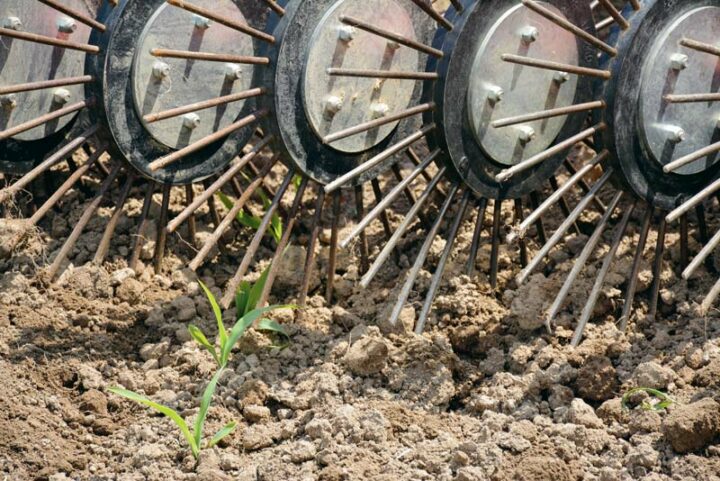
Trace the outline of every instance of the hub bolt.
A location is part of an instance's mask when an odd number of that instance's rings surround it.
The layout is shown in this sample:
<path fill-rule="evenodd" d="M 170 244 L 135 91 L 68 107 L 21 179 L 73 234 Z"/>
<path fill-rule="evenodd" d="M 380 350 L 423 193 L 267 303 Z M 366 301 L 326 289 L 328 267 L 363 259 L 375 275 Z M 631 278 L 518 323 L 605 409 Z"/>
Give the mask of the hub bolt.
<path fill-rule="evenodd" d="M 166 78 L 170 75 L 170 67 L 167 63 L 160 61 L 154 63 L 153 68 L 153 72 L 152 70 L 153 75 L 156 79 L 161 81 Z"/>
<path fill-rule="evenodd" d="M 500 86 L 493 85 L 488 88 L 488 97 L 487 97 L 490 102 L 494 104 L 503 100 L 504 95 L 504 91 Z"/>
<path fill-rule="evenodd" d="M 71 98 L 71 92 L 64 88 L 57 88 L 53 93 L 53 103 L 60 105 L 64 105 L 70 102 Z"/>
<path fill-rule="evenodd" d="M 687 68 L 689 63 L 689 58 L 687 55 L 678 53 L 671 56 L 671 68 L 677 71 L 681 71 Z"/>
<path fill-rule="evenodd" d="M 350 42 L 354 39 L 356 30 L 353 26 L 344 25 L 338 28 L 338 35 L 340 40 L 346 43 Z"/>
<path fill-rule="evenodd" d="M 538 29 L 533 26 L 526 26 L 521 32 L 522 41 L 527 45 L 531 44 L 539 39 L 540 33 Z"/>
<path fill-rule="evenodd" d="M 390 107 L 385 103 L 373 103 L 371 107 L 372 116 L 374 119 L 386 117 L 390 111 Z"/>
<path fill-rule="evenodd" d="M 207 18 L 196 14 L 194 15 L 193 16 L 193 21 L 195 28 L 205 30 L 209 28 L 211 24 L 210 20 Z"/>
<path fill-rule="evenodd" d="M 678 126 L 670 125 L 666 125 L 662 127 L 668 134 L 668 140 L 673 143 L 679 143 L 685 140 L 687 137 L 686 133 L 684 129 Z"/>
<path fill-rule="evenodd" d="M 21 20 L 17 17 L 11 16 L 3 19 L 2 23 L 2 27 L 8 29 L 19 31 L 23 29 L 23 25 Z"/>
<path fill-rule="evenodd" d="M 198 114 L 194 113 L 187 113 L 182 118 L 184 128 L 189 130 L 193 130 L 200 126 L 201 120 Z"/>
<path fill-rule="evenodd" d="M 74 33 L 77 29 L 77 22 L 73 19 L 69 17 L 65 17 L 60 19 L 59 19 L 57 23 L 59 31 L 63 33 L 69 34 Z"/>
<path fill-rule="evenodd" d="M 566 72 L 556 72 L 554 75 L 553 80 L 558 84 L 562 84 L 566 83 L 569 79 L 570 77 L 568 73 Z"/>
<path fill-rule="evenodd" d="M 236 64 L 229 63 L 225 65 L 225 75 L 226 79 L 230 82 L 234 82 L 238 80 L 242 77 L 242 67 Z"/>
<path fill-rule="evenodd" d="M 0 96 L 0 105 L 3 109 L 8 110 L 12 110 L 16 108 L 18 104 L 17 102 L 17 98 L 15 94 L 4 95 Z"/>
<path fill-rule="evenodd" d="M 325 100 L 325 106 L 324 111 L 326 119 L 332 119 L 336 114 L 342 110 L 343 104 L 343 100 L 340 96 L 334 95 L 328 95 Z"/>
<path fill-rule="evenodd" d="M 524 144 L 526 144 L 530 142 L 536 138 L 536 133 L 535 129 L 529 126 L 517 126 L 518 133 L 518 137 L 520 141 Z"/>

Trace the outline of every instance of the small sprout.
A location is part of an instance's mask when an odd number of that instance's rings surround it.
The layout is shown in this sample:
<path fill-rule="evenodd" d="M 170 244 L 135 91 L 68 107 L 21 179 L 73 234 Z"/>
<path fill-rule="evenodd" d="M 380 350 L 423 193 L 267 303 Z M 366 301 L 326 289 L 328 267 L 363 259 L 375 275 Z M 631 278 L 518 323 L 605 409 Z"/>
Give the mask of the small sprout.
<path fill-rule="evenodd" d="M 654 398 L 659 401 L 655 403 L 645 400 L 640 404 L 641 409 L 648 411 L 662 411 L 667 409 L 670 405 L 678 403 L 675 400 L 665 393 L 662 392 L 655 389 L 643 387 L 639 387 L 630 390 L 623 395 L 621 402 L 623 409 L 630 410 L 629 402 L 631 397 L 638 393 L 643 392 L 650 394 Z"/>
<path fill-rule="evenodd" d="M 240 224 L 256 231 L 259 230 L 262 223 L 262 218 L 241 210 L 237 215 L 236 218 Z M 268 231 L 276 242 L 280 242 L 283 234 L 283 229 L 282 220 L 276 212 L 272 217 Z M 231 210 L 235 204 L 235 201 L 220 191 L 217 195 L 220 201 L 226 209 Z M 270 199 L 260 190 L 258 195 L 261 199 L 265 209 L 268 209 L 271 203 Z"/>
<path fill-rule="evenodd" d="M 125 389 L 115 387 L 107 389 L 112 393 L 146 406 L 170 418 L 179 428 L 195 459 L 199 460 L 202 449 L 211 448 L 233 432 L 237 426 L 236 422 L 230 422 L 221 429 L 203 446 L 203 431 L 209 409 L 223 369 L 220 369 L 214 376 L 206 388 L 202 397 L 199 411 L 191 432 L 187 422 L 178 412 L 168 407 L 155 402 L 146 397 Z"/>

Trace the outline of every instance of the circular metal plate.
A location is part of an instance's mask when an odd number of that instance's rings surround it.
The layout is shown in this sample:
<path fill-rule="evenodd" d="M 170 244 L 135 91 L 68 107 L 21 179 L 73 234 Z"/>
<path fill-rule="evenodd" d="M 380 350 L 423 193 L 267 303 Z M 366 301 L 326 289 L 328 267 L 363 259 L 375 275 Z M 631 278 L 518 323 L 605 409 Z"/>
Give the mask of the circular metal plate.
<path fill-rule="evenodd" d="M 720 119 L 720 102 L 670 104 L 662 99 L 667 94 L 693 94 L 718 92 L 719 81 L 717 57 L 680 46 L 678 41 L 687 38 L 715 45 L 720 39 L 720 7 L 701 7 L 689 11 L 669 25 L 658 39 L 644 68 L 640 107 L 640 128 L 648 150 L 656 161 L 664 165 L 718 141 L 718 123 Z M 720 159 L 716 154 L 713 161 L 704 158 L 675 171 L 676 174 L 690 175 L 702 172 Z M 687 67 L 681 70 L 673 68 L 673 55 L 687 55 Z M 679 142 L 672 138 L 677 132 L 682 129 L 685 139 Z"/>
<path fill-rule="evenodd" d="M 416 70 L 420 56 L 418 52 L 409 48 L 395 48 L 386 39 L 365 31 L 347 26 L 340 21 L 342 16 L 354 17 L 382 29 L 388 30 L 414 40 L 416 36 L 412 18 L 406 9 L 394 0 L 368 0 L 361 2 L 354 0 L 341 0 L 330 10 L 316 27 L 308 55 L 304 76 L 303 93 L 305 110 L 312 129 L 321 138 L 333 133 L 374 119 L 374 109 L 385 111 L 387 115 L 406 109 L 411 101 L 415 85 L 413 80 L 360 78 L 354 77 L 329 76 L 326 69 L 334 68 L 412 72 Z M 396 122 L 333 143 L 332 147 L 343 152 L 352 153 L 362 152 L 382 142 L 398 126 Z"/>
<path fill-rule="evenodd" d="M 254 69 L 252 65 L 242 65 L 217 62 L 154 57 L 150 52 L 154 49 L 184 50 L 250 56 L 254 55 L 253 41 L 250 36 L 214 22 L 204 23 L 204 20 L 185 10 L 166 4 L 159 7 L 140 37 L 133 64 L 133 78 L 135 109 L 140 117 L 214 98 L 240 92 L 250 88 Z M 182 116 L 152 123 L 144 123 L 147 130 L 155 139 L 172 148 L 181 148 L 231 124 L 243 109 L 246 101 L 239 101 L 196 112 L 199 118 L 199 125 L 192 129 L 184 127 Z M 241 23 L 248 23 L 242 12 L 233 0 L 194 0 L 193 4 L 210 9 L 215 13 Z M 157 63 L 163 63 L 169 67 L 169 75 L 163 78 L 154 76 L 154 69 Z M 241 69 L 240 78 L 233 78 L 226 74 L 235 68 Z"/>
<path fill-rule="evenodd" d="M 502 54 L 509 53 L 573 65 L 579 65 L 579 51 L 574 34 L 559 28 L 553 23 L 522 5 L 517 5 L 502 14 L 487 33 L 478 49 L 471 72 L 467 99 L 471 125 L 475 136 L 485 153 L 497 162 L 506 165 L 513 165 L 547 149 L 556 139 L 567 119 L 563 116 L 500 128 L 493 128 L 490 122 L 510 117 L 572 105 L 577 91 L 578 76 L 570 75 L 559 81 L 554 80 L 557 72 L 514 64 L 501 61 Z M 545 2 L 538 2 L 544 7 L 565 18 L 561 10 Z M 531 129 L 535 137 L 528 142 L 520 138 Z M 502 92 L 502 100 L 491 100 L 500 88 Z M 534 41 L 524 40 L 523 33 L 528 39 L 537 37 Z"/>
<path fill-rule="evenodd" d="M 84 71 L 86 53 L 80 51 L 57 47 L 6 37 L 0 37 L 0 85 L 10 85 L 82 76 Z M 19 0 L 3 0 L 0 4 L 0 25 L 5 26 L 17 19 L 23 24 L 18 28 L 22 31 L 79 43 L 87 43 L 91 33 L 91 28 L 70 18 L 58 11 L 37 1 Z M 54 93 L 56 89 L 45 89 L 14 94 L 17 105 L 14 109 L 0 107 L 0 130 L 21 124 L 84 99 L 84 85 L 61 87 L 69 92 L 70 96 L 61 101 L 56 101 Z M 43 139 L 63 129 L 74 119 L 72 114 L 15 136 L 14 140 L 31 141 Z M 63 4 L 94 18 L 95 14 L 84 0 L 65 0 Z M 73 33 L 65 33 L 59 28 L 65 21 L 76 26 Z"/>

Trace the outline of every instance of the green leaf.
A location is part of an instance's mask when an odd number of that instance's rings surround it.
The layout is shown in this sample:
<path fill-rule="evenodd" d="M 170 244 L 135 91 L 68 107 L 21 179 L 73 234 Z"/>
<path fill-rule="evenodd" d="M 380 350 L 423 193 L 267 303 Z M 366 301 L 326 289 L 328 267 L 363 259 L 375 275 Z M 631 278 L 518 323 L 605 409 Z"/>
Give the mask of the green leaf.
<path fill-rule="evenodd" d="M 299 190 L 303 180 L 303 177 L 300 175 L 298 174 L 294 176 L 292 182 L 296 190 Z"/>
<path fill-rule="evenodd" d="M 290 342 L 290 336 L 282 325 L 275 321 L 270 319 L 265 318 L 260 320 L 257 326 L 257 330 L 274 333 L 279 335 L 284 341 L 280 344 L 272 346 L 278 349 L 284 349 L 289 346 Z"/>
<path fill-rule="evenodd" d="M 284 229 L 281 217 L 277 214 L 274 214 L 272 218 L 270 229 L 274 239 L 276 243 L 280 243 L 282 239 Z"/>
<path fill-rule="evenodd" d="M 215 297 L 207 286 L 201 281 L 199 281 L 200 286 L 204 291 L 212 307 L 216 320 L 218 328 L 218 333 L 221 346 L 227 341 L 227 332 L 224 324 L 222 315 L 222 311 Z"/>
<path fill-rule="evenodd" d="M 189 445 L 193 455 L 197 459 L 199 456 L 199 445 L 191 433 L 185 421 L 177 412 L 170 408 L 154 402 L 147 398 L 131 391 L 120 388 L 108 388 L 111 393 L 121 396 L 138 403 L 146 406 L 164 415 L 172 420 L 179 428 Z"/>
<path fill-rule="evenodd" d="M 677 403 L 672 397 L 656 389 L 644 387 L 638 387 L 627 391 L 623 397 L 622 396 L 621 403 L 623 409 L 628 410 L 630 409 L 629 402 L 630 397 L 639 392 L 646 392 L 659 400 L 659 403 L 654 404 L 644 401 L 640 407 L 644 410 L 662 411 L 671 405 Z"/>
<path fill-rule="evenodd" d="M 203 428 L 206 420 L 207 414 L 220 378 L 224 371 L 221 367 L 213 377 L 204 392 L 201 402 L 200 408 L 194 427 L 194 435 L 195 442 L 199 447 L 201 444 Z"/>
<path fill-rule="evenodd" d="M 215 346 L 210 343 L 202 331 L 196 326 L 192 324 L 188 326 L 188 330 L 194 340 L 197 342 L 212 355 L 215 360 L 219 362 L 219 359 L 217 355 L 217 351 Z"/>
<path fill-rule="evenodd" d="M 235 301 L 236 301 L 235 308 L 236 306 L 236 320 L 240 318 L 249 310 L 248 307 L 250 293 L 252 286 L 248 281 L 242 281 L 238 288 Z"/>
<path fill-rule="evenodd" d="M 217 444 L 223 439 L 229 435 L 235 430 L 237 426 L 237 422 L 233 422 L 235 421 L 229 423 L 216 433 L 214 437 L 207 443 L 207 448 L 211 448 Z"/>
<path fill-rule="evenodd" d="M 254 322 L 270 311 L 285 307 L 294 308 L 294 306 L 289 305 L 287 306 L 272 306 L 251 311 L 238 320 L 232 329 L 227 344 L 222 348 L 221 357 L 221 365 L 226 365 L 229 359 L 230 354 L 235 345 L 239 340 L 248 328 L 254 324 Z"/>
<path fill-rule="evenodd" d="M 237 220 L 243 225 L 257 231 L 261 225 L 262 219 L 256 216 L 249 215 L 245 211 L 241 210 L 236 216 Z M 217 193 L 219 199 L 226 209 L 232 210 L 235 204 L 233 200 L 222 192 Z"/>
<path fill-rule="evenodd" d="M 258 280 L 251 288 L 248 294 L 248 298 L 246 307 L 242 315 L 244 315 L 251 311 L 256 309 L 261 296 L 267 282 L 271 265 L 269 265 L 262 273 Z"/>

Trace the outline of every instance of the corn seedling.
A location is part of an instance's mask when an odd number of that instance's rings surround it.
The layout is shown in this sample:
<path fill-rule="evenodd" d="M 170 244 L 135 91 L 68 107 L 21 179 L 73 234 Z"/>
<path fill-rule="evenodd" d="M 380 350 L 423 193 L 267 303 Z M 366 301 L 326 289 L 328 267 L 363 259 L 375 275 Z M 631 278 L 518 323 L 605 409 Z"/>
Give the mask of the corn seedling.
<path fill-rule="evenodd" d="M 628 410 L 630 409 L 629 402 L 631 397 L 636 394 L 642 392 L 647 393 L 657 400 L 655 403 L 645 400 L 640 404 L 641 409 L 648 411 L 662 411 L 666 409 L 671 405 L 678 402 L 665 393 L 662 392 L 655 389 L 643 387 L 639 387 L 630 390 L 623 395 L 621 402 L 623 409 Z"/>
<path fill-rule="evenodd" d="M 264 308 L 257 308 L 257 304 L 268 276 L 268 269 L 261 276 L 259 281 L 254 284 L 245 281 L 238 290 L 236 297 L 236 323 L 230 331 L 226 329 L 223 319 L 222 311 L 217 300 L 207 286 L 199 282 L 209 301 L 216 319 L 218 331 L 216 343 L 211 343 L 199 327 L 191 324 L 188 329 L 191 335 L 202 347 L 210 353 L 220 367 L 224 368 L 228 362 L 233 348 L 249 328 L 254 325 L 257 330 L 277 334 L 286 341 L 277 347 L 286 347 L 289 336 L 283 327 L 275 321 L 262 317 L 267 313 L 280 308 L 287 307 L 293 308 L 295 306 L 271 306 Z"/>
<path fill-rule="evenodd" d="M 240 224 L 249 228 L 255 231 L 259 230 L 262 222 L 262 218 L 251 214 L 241 209 L 236 216 L 236 218 Z M 283 225 L 280 217 L 276 212 L 272 217 L 268 230 L 276 242 L 280 242 L 283 232 Z M 231 210 L 236 202 L 220 191 L 217 196 L 226 209 Z M 271 201 L 263 192 L 259 192 L 259 196 L 263 203 L 264 209 L 268 209 L 271 205 Z"/>
<path fill-rule="evenodd" d="M 237 423 L 233 421 L 227 424 L 203 445 L 203 431 L 209 409 L 223 369 L 220 369 L 214 376 L 206 388 L 202 397 L 199 411 L 191 432 L 188 422 L 176 411 L 168 407 L 155 402 L 146 397 L 125 389 L 115 387 L 109 388 L 110 392 L 148 407 L 168 417 L 177 425 L 190 448 L 195 459 L 199 460 L 201 449 L 210 449 L 235 430 Z"/>

